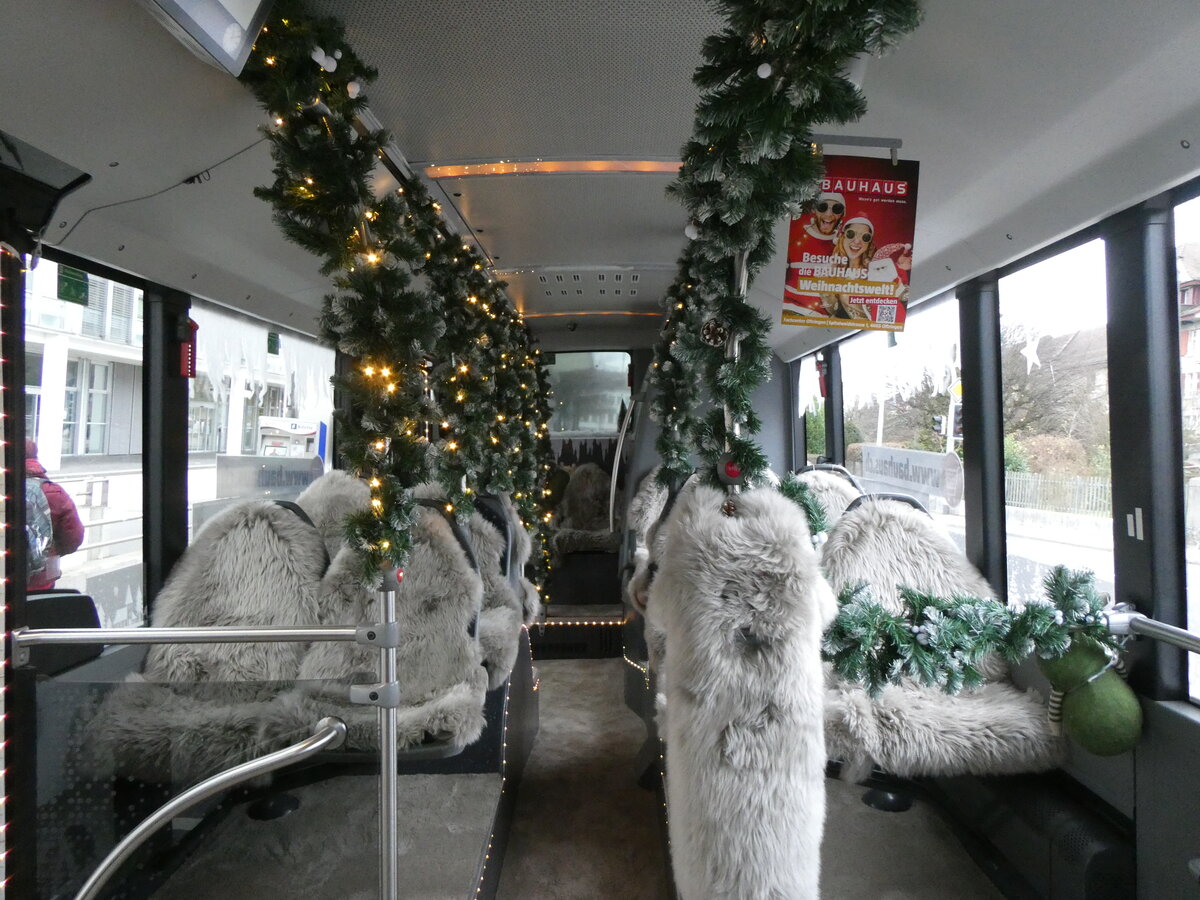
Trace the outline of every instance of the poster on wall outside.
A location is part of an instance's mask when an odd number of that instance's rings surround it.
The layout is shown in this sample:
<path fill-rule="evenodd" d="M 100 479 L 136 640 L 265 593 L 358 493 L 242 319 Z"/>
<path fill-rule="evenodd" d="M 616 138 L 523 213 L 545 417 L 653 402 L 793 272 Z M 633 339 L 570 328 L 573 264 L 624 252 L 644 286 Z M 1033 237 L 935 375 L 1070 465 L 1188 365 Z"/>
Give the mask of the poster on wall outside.
<path fill-rule="evenodd" d="M 892 331 L 903 331 L 912 263 L 919 163 L 911 160 L 892 160 L 845 156 L 825 156 L 826 171 L 813 207 L 790 224 L 782 317 L 782 324 Z"/>

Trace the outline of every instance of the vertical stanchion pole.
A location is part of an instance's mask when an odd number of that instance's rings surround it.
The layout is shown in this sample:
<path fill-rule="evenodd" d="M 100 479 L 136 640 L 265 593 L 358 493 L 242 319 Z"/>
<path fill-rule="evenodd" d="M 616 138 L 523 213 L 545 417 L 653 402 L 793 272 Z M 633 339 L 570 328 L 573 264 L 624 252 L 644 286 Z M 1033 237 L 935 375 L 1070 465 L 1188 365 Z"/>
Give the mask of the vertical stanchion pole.
<path fill-rule="evenodd" d="M 379 709 L 381 763 L 380 778 L 380 893 L 382 900 L 398 900 L 398 746 L 396 730 L 397 710 L 393 704 L 383 704 Z M 397 621 L 395 584 L 389 574 L 383 590 L 379 591 L 380 611 L 385 629 Z M 397 650 L 395 646 L 384 646 L 380 652 L 380 680 L 383 685 L 394 685 L 397 680 Z"/>
<path fill-rule="evenodd" d="M 748 252 L 742 252 L 734 258 L 734 282 L 733 287 L 735 294 L 741 301 L 745 302 L 748 286 Z M 731 437 L 735 438 L 740 435 L 740 423 L 727 403 L 724 408 L 724 415 L 726 436 L 725 447 L 726 453 L 730 453 L 732 449 Z M 741 335 L 731 328 L 726 341 L 725 357 L 728 362 L 736 362 L 740 356 L 740 343 Z"/>

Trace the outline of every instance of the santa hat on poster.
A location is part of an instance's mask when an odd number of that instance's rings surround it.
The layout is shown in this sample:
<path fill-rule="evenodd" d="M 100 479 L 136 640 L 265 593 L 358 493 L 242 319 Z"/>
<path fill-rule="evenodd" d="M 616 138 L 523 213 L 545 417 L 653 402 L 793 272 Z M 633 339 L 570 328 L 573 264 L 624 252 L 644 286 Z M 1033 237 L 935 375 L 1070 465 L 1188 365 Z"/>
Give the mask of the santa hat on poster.
<path fill-rule="evenodd" d="M 843 196 L 841 193 L 833 192 L 823 192 L 818 195 L 815 202 L 819 204 L 820 203 L 826 201 L 842 204 L 843 208 L 845 207 L 845 201 Z"/>
<path fill-rule="evenodd" d="M 865 227 L 873 235 L 875 231 L 873 224 L 867 217 L 859 215 L 843 222 L 842 227 L 843 231 L 852 226 L 857 224 Z"/>

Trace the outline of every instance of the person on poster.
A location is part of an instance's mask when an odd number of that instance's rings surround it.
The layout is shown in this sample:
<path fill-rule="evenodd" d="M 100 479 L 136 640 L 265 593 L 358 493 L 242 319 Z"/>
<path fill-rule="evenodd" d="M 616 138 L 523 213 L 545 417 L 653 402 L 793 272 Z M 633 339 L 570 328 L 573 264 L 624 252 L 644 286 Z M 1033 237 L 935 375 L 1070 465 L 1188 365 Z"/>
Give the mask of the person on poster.
<path fill-rule="evenodd" d="M 867 279 L 868 267 L 874 256 L 876 249 L 874 238 L 875 229 L 870 220 L 860 214 L 846 221 L 835 241 L 833 253 L 837 260 L 837 266 L 846 268 L 845 277 L 852 279 Z"/>
<path fill-rule="evenodd" d="M 785 282 L 785 294 L 790 295 L 797 304 L 814 312 L 822 313 L 826 310 L 817 296 L 801 293 L 797 285 L 802 273 L 810 275 L 814 267 L 828 265 L 831 261 L 839 228 L 846 211 L 845 201 L 842 193 L 832 192 L 820 193 L 814 203 L 812 214 L 802 227 L 797 229 L 794 224 L 790 236 L 792 244 L 789 257 L 795 260 L 789 268 Z"/>

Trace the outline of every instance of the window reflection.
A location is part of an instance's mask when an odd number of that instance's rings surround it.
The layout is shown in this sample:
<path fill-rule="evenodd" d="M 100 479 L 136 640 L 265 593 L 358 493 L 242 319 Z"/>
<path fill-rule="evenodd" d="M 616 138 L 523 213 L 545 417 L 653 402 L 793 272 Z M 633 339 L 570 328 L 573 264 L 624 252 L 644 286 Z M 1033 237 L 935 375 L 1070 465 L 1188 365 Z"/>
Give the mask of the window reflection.
<path fill-rule="evenodd" d="M 949 300 L 925 305 L 911 311 L 903 333 L 867 332 L 844 343 L 841 348 L 847 469 L 857 476 L 866 491 L 902 493 L 916 497 L 964 548 L 965 523 L 963 502 L 961 406 L 963 402 L 958 357 L 959 324 L 957 303 Z"/>
<path fill-rule="evenodd" d="M 336 354 L 315 340 L 293 333 L 278 334 L 269 324 L 195 298 L 190 315 L 197 324 L 197 376 L 189 382 L 188 468 L 189 524 L 192 538 L 215 514 L 234 502 L 254 498 L 286 500 L 296 498 L 305 486 L 329 468 L 333 402 L 331 382 Z"/>
<path fill-rule="evenodd" d="M 555 438 L 609 437 L 617 434 L 630 400 L 629 375 L 630 355 L 624 352 L 574 352 L 557 354 L 547 368 L 553 397 L 550 429 Z"/>
<path fill-rule="evenodd" d="M 1100 591 L 1113 591 L 1113 560 L 1107 350 L 1107 307 L 1103 240 L 1095 240 L 1000 279 L 1002 383 L 1009 600 L 1043 599 L 1042 579 L 1055 564 L 1094 571 Z"/>

